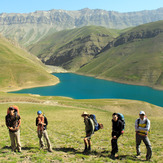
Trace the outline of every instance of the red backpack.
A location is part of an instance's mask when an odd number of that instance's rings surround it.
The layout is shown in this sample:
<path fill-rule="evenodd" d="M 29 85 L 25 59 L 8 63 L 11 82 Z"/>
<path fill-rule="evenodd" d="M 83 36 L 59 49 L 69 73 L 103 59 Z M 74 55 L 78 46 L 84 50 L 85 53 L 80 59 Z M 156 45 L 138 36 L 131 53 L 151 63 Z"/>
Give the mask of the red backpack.
<path fill-rule="evenodd" d="M 19 115 L 20 117 L 19 110 L 18 106 L 14 105 L 10 106 L 7 110 L 7 114 L 9 114 L 9 110 L 10 108 L 14 108 L 14 112 L 16 116 Z"/>

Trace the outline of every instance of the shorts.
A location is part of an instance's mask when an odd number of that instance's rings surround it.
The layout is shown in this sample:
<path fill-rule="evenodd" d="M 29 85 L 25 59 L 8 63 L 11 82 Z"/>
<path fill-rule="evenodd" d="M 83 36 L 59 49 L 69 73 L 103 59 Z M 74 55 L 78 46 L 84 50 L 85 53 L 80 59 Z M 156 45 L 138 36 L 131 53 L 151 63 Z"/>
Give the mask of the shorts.
<path fill-rule="evenodd" d="M 86 139 L 91 140 L 92 133 L 91 135 L 90 132 L 88 133 L 86 133 L 86 137 L 84 138 L 88 138 Z"/>

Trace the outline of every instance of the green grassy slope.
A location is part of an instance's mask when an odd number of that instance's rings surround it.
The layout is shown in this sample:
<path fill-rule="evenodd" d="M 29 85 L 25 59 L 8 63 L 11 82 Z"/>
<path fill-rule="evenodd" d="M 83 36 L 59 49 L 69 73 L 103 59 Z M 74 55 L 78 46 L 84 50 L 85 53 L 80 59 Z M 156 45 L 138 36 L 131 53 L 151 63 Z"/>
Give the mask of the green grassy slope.
<path fill-rule="evenodd" d="M 0 89 L 1 91 L 6 90 L 19 89 L 24 87 L 24 88 L 43 85 L 54 84 L 58 82 L 57 78 L 51 75 L 46 71 L 44 66 L 36 57 L 31 55 L 24 50 L 17 46 L 13 44 L 12 44 L 4 38 L 0 36 Z"/>
<path fill-rule="evenodd" d="M 81 66 L 88 62 L 96 55 L 101 51 L 101 49 L 107 45 L 107 43 L 117 36 L 118 36 L 118 31 L 116 30 L 110 30 L 103 27 L 89 26 L 85 26 L 87 27 L 78 28 L 70 30 L 66 30 L 54 33 L 54 34 L 49 36 L 35 44 L 30 46 L 28 48 L 30 52 L 36 55 L 45 63 L 50 65 L 61 66 L 66 69 L 71 69 L 75 70 L 79 68 Z"/>
<path fill-rule="evenodd" d="M 163 158 L 163 150 L 161 145 L 163 140 L 163 109 L 159 107 L 144 102 L 128 100 L 116 100 L 112 99 L 98 100 L 75 100 L 67 98 L 55 97 L 46 97 L 27 95 L 18 95 L 14 94 L 0 93 L 0 117 L 1 119 L 0 123 L 1 129 L 0 135 L 1 139 L 0 144 L 0 162 L 5 162 L 75 162 L 141 162 L 145 160 L 146 148 L 142 142 L 141 148 L 142 154 L 141 158 L 135 158 L 136 154 L 135 147 L 135 136 L 134 125 L 136 118 L 138 118 L 139 111 L 143 109 L 146 113 L 151 122 L 151 132 L 149 135 L 153 151 L 152 161 L 161 163 Z M 22 120 L 21 128 L 21 132 L 22 154 L 15 153 L 17 154 L 12 153 L 10 149 L 10 141 L 7 129 L 5 125 L 4 119 L 7 109 L 11 104 L 15 104 L 19 106 Z M 126 127 L 124 135 L 120 137 L 118 141 L 119 147 L 119 157 L 114 161 L 109 158 L 111 150 L 111 116 L 113 112 L 120 112 L 124 114 L 126 123 Z M 84 148 L 83 139 L 85 135 L 83 118 L 80 116 L 84 111 L 96 114 L 97 120 L 104 124 L 104 129 L 97 132 L 92 136 L 92 152 L 88 155 L 84 155 L 82 152 Z M 37 130 L 35 123 L 36 114 L 38 110 L 42 110 L 44 112 L 48 119 L 49 124 L 47 129 L 49 137 L 53 147 L 53 153 L 48 153 L 46 149 L 42 150 L 39 150 L 39 144 L 37 136 Z"/>
<path fill-rule="evenodd" d="M 158 21 L 160 22 L 151 23 L 134 28 L 124 33 L 117 38 L 112 42 L 106 46 L 106 48 L 104 52 L 98 55 L 98 57 L 93 60 L 88 64 L 81 68 L 78 72 L 86 74 L 93 75 L 97 77 L 104 78 L 116 81 L 128 83 L 147 85 L 157 87 L 163 86 L 163 28 L 163 21 Z"/>

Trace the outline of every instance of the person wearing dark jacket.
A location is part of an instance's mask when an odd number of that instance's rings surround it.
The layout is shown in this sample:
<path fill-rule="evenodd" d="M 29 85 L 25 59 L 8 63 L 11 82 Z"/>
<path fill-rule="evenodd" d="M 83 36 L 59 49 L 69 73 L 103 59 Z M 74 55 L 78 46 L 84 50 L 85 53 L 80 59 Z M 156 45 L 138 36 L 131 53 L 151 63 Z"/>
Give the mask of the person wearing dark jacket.
<path fill-rule="evenodd" d="M 49 153 L 50 152 L 52 152 L 51 144 L 49 139 L 48 134 L 46 130 L 48 123 L 47 118 L 43 115 L 41 111 L 38 111 L 37 113 L 38 117 L 36 119 L 36 123 L 38 136 L 39 140 L 40 148 L 43 148 L 44 146 L 43 137 L 45 138 L 47 143 Z"/>
<path fill-rule="evenodd" d="M 123 123 L 122 121 L 118 119 L 118 117 L 117 113 L 113 113 L 112 116 L 112 136 L 111 143 L 112 147 L 111 156 L 112 159 L 115 159 L 115 155 L 118 151 L 118 146 L 117 141 L 120 136 L 123 132 L 122 129 L 123 131 Z"/>
<path fill-rule="evenodd" d="M 7 114 L 5 118 L 6 122 L 6 125 L 9 130 L 10 139 L 11 141 L 11 145 L 12 151 L 16 152 L 16 149 L 18 149 L 18 152 L 21 152 L 20 134 L 20 128 L 21 120 L 20 115 L 16 114 L 14 109 L 15 108 L 11 106 L 10 108 L 9 106 L 9 114 Z"/>

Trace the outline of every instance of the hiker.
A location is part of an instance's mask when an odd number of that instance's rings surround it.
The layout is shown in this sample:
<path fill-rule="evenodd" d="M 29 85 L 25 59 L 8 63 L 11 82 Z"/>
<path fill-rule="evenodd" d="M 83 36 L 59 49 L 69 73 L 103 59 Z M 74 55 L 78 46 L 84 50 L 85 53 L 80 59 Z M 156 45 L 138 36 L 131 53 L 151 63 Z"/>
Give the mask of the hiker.
<path fill-rule="evenodd" d="M 86 152 L 90 152 L 91 150 L 91 137 L 93 133 L 94 135 L 94 123 L 92 119 L 91 119 L 89 114 L 87 112 L 83 112 L 83 114 L 81 115 L 84 119 L 85 127 L 86 137 L 84 138 L 84 142 L 85 148 L 83 152 L 85 153 Z"/>
<path fill-rule="evenodd" d="M 146 159 L 148 162 L 151 158 L 152 154 L 152 150 L 150 142 L 147 135 L 148 135 L 148 132 L 150 128 L 150 120 L 145 116 L 145 112 L 144 111 L 140 111 L 139 116 L 139 117 L 135 122 L 136 138 L 136 148 L 137 156 L 140 156 L 141 153 L 140 148 L 141 140 L 143 140 L 144 144 L 145 144 L 147 149 Z"/>
<path fill-rule="evenodd" d="M 117 142 L 119 137 L 120 137 L 121 133 L 122 135 L 124 131 L 123 130 L 123 123 L 119 118 L 118 120 L 118 115 L 117 113 L 113 113 L 112 116 L 112 136 L 111 143 L 112 147 L 111 156 L 112 159 L 115 159 L 115 155 L 118 151 L 118 146 Z"/>
<path fill-rule="evenodd" d="M 21 149 L 20 134 L 20 128 L 21 120 L 20 115 L 17 114 L 15 110 L 14 106 L 10 106 L 8 109 L 7 114 L 5 118 L 6 122 L 6 125 L 9 130 L 9 134 L 11 142 L 11 148 L 13 152 L 16 152 L 16 148 L 20 154 L 21 153 Z"/>
<path fill-rule="evenodd" d="M 43 115 L 41 111 L 38 111 L 37 113 L 38 117 L 36 118 L 36 122 L 38 137 L 39 139 L 40 149 L 43 149 L 44 146 L 43 137 L 45 138 L 47 143 L 49 153 L 50 152 L 52 152 L 51 144 L 49 139 L 48 134 L 46 130 L 48 123 L 47 118 Z"/>

